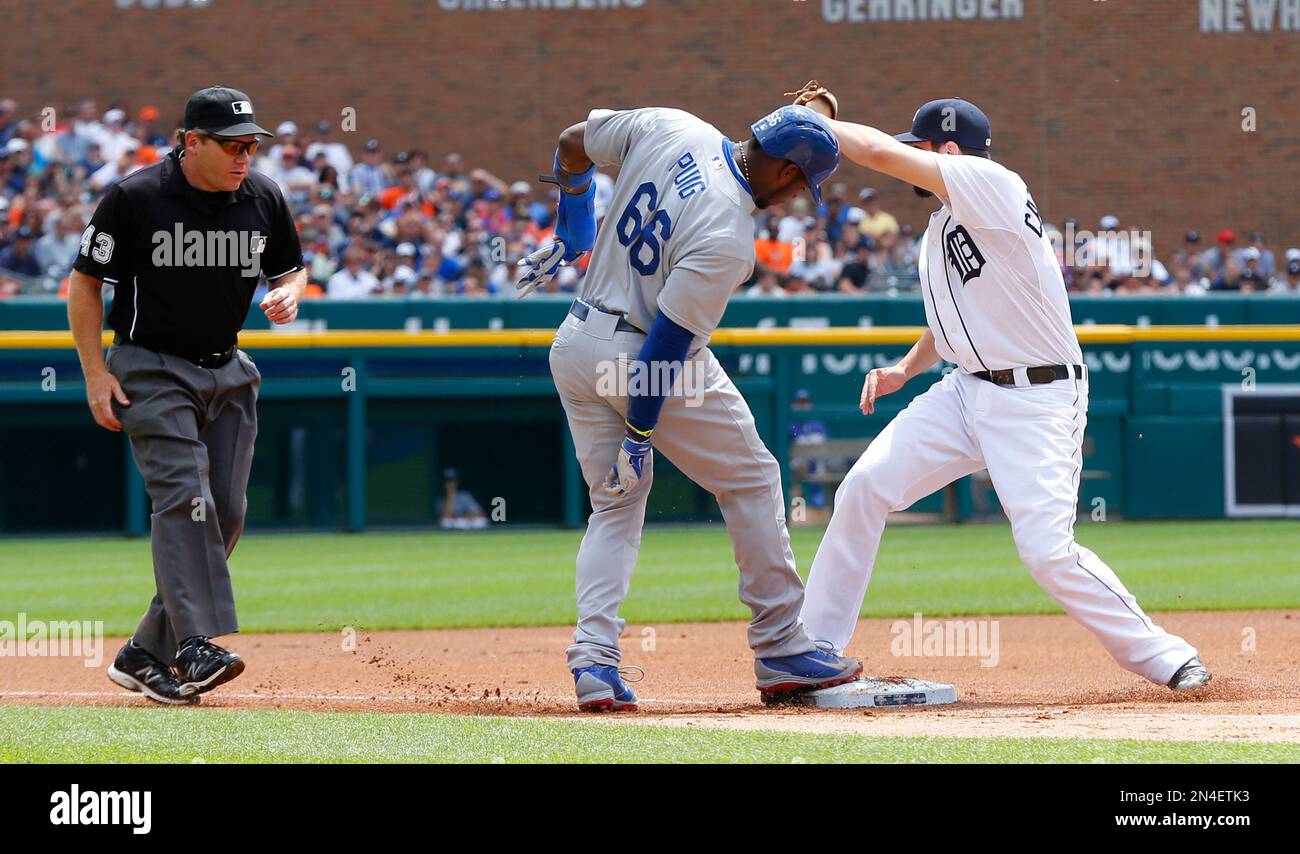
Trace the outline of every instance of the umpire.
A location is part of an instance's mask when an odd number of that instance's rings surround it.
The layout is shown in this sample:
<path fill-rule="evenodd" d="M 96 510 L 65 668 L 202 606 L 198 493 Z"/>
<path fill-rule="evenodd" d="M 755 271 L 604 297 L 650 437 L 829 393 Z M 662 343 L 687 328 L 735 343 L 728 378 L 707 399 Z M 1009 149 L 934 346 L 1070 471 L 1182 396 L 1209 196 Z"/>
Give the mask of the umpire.
<path fill-rule="evenodd" d="M 256 123 L 251 99 L 240 91 L 217 86 L 195 92 L 188 102 L 176 147 L 158 163 L 132 173 L 106 191 L 84 233 L 69 284 L 69 319 L 87 386 L 88 402 L 96 422 L 107 430 L 125 430 L 152 502 L 151 543 L 157 593 L 134 634 L 107 671 L 113 682 L 161 703 L 196 703 L 200 694 L 238 676 L 245 667 L 239 656 L 212 643 L 210 639 L 239 631 L 227 560 L 244 527 L 247 487 L 257 426 L 255 409 L 261 375 L 248 355 L 238 349 L 237 336 L 263 274 L 269 290 L 259 306 L 274 324 L 293 322 L 307 279 L 292 215 L 275 182 L 249 167 L 262 139 L 272 135 Z M 106 361 L 102 353 L 103 283 L 115 286 L 108 322 L 115 333 Z"/>

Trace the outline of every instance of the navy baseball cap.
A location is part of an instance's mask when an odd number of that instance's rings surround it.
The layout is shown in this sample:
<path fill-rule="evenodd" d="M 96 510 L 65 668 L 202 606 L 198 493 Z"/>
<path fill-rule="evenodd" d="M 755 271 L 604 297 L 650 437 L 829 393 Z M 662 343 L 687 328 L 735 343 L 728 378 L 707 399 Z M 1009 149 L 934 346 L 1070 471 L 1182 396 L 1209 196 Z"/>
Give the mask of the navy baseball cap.
<path fill-rule="evenodd" d="M 991 129 L 989 120 L 985 113 L 972 103 L 959 98 L 949 98 L 930 101 L 923 105 L 915 114 L 911 131 L 895 135 L 895 139 L 907 143 L 923 141 L 938 142 L 953 141 L 963 148 L 986 150 L 991 147 Z"/>
<path fill-rule="evenodd" d="M 184 120 L 186 130 L 201 130 L 216 136 L 231 137 L 255 134 L 269 137 L 273 135 L 256 124 L 252 103 L 247 94 L 227 87 L 213 86 L 195 92 L 187 103 Z"/>

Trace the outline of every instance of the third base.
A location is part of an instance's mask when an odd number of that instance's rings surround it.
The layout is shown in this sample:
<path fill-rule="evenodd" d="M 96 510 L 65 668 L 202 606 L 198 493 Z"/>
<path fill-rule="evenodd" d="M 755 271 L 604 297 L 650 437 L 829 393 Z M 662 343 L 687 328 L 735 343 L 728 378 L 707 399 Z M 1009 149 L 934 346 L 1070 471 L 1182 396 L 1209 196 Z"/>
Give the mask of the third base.
<path fill-rule="evenodd" d="M 817 690 L 800 695 L 799 701 L 804 705 L 826 708 L 893 707 L 951 704 L 957 702 L 957 693 L 954 685 L 907 678 L 890 678 L 870 677 L 834 687 Z"/>

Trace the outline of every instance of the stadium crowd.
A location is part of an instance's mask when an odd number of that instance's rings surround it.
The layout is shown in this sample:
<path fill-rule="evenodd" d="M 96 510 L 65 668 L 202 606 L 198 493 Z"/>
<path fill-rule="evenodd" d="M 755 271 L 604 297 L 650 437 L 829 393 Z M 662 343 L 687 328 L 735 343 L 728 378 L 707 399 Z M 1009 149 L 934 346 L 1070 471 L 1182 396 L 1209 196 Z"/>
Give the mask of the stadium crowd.
<path fill-rule="evenodd" d="M 311 282 L 308 296 L 330 299 L 415 299 L 449 296 L 477 298 L 512 294 L 516 262 L 552 236 L 556 196 L 554 187 L 507 181 L 450 153 L 437 159 L 419 148 L 391 150 L 372 138 L 353 151 L 329 120 L 302 127 L 286 120 L 262 146 L 253 165 L 279 183 L 296 216 Z M 109 185 L 166 155 L 175 137 L 154 106 L 142 106 L 131 115 L 118 105 L 102 113 L 93 99 L 74 104 L 58 116 L 23 117 L 13 99 L 0 100 L 0 296 L 61 294 L 94 206 Z M 816 211 L 806 196 L 755 214 L 756 268 L 742 295 L 773 297 L 821 293 L 895 293 L 918 288 L 917 260 L 920 231 L 884 210 L 874 188 L 852 193 L 845 183 L 833 183 Z M 1089 231 L 1072 219 L 1043 227 L 1056 247 L 1067 285 L 1073 290 L 1101 294 L 1201 294 L 1220 291 L 1300 293 L 1300 248 L 1276 254 L 1259 231 L 1242 240 L 1229 228 L 1208 239 L 1191 230 L 1162 263 L 1152 255 L 1149 235 L 1138 226 L 1106 215 Z M 550 292 L 576 293 L 586 266 L 586 258 L 563 270 L 547 287 Z M 598 172 L 597 216 L 604 217 L 612 195 L 613 179 Z"/>

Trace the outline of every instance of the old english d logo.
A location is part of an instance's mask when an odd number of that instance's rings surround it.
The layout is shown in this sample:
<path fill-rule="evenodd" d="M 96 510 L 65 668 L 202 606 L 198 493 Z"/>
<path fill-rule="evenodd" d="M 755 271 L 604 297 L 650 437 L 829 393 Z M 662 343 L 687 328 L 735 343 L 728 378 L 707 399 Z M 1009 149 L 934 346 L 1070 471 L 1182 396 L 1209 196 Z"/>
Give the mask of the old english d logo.
<path fill-rule="evenodd" d="M 957 225 L 945 237 L 947 257 L 954 269 L 960 274 L 964 285 L 979 275 L 986 261 L 966 230 L 962 225 Z"/>

